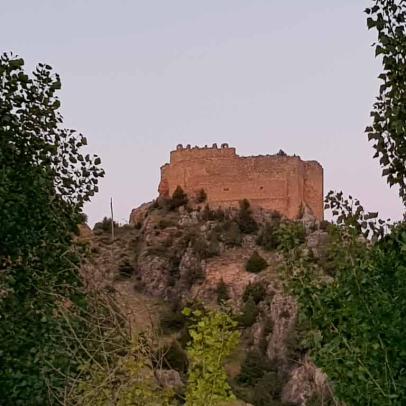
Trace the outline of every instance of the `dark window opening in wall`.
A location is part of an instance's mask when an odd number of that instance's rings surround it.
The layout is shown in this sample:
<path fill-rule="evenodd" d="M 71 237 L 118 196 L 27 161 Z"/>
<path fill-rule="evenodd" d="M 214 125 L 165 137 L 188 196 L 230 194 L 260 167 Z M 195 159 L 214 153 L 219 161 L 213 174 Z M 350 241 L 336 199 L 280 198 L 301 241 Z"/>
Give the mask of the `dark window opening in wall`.
<path fill-rule="evenodd" d="M 262 186 L 260 186 L 260 190 L 263 190 L 265 188 Z"/>
<path fill-rule="evenodd" d="M 229 191 L 229 188 L 224 188 L 223 190 L 225 191 Z"/>

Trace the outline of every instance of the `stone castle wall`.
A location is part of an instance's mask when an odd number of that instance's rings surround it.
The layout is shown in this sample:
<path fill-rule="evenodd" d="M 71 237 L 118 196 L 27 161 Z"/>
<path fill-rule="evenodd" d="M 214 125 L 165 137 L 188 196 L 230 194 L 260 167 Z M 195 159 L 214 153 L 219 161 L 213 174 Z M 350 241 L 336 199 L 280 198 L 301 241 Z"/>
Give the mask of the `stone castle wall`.
<path fill-rule="evenodd" d="M 161 167 L 161 181 L 159 187 L 159 195 L 170 196 L 179 184 L 190 197 L 202 189 L 206 190 L 209 206 L 237 207 L 240 200 L 247 198 L 253 207 L 261 207 L 268 210 L 277 210 L 282 214 L 291 219 L 297 218 L 300 213 L 301 207 L 308 207 L 319 220 L 323 220 L 323 169 L 317 161 L 302 161 L 298 156 L 288 156 L 284 154 L 243 157 L 238 156 L 235 149 L 223 143 L 219 149 L 215 143 L 212 147 L 206 147 L 202 148 L 178 145 L 177 149 L 170 154 L 170 163 Z"/>

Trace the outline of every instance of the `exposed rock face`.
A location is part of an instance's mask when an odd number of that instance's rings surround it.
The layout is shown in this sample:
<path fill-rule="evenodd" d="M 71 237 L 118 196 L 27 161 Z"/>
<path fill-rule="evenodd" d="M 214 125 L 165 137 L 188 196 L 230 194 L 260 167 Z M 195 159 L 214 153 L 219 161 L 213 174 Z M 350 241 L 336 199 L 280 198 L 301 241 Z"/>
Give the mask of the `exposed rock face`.
<path fill-rule="evenodd" d="M 133 225 L 140 224 L 141 224 L 146 217 L 148 211 L 152 205 L 153 204 L 152 202 L 148 202 L 143 204 L 137 208 L 133 209 L 130 214 L 129 223 Z"/>
<path fill-rule="evenodd" d="M 313 255 L 317 258 L 324 258 L 326 254 L 326 250 L 328 245 L 329 240 L 329 236 L 327 232 L 321 230 L 317 230 L 307 236 L 307 247 L 312 250 Z"/>
<path fill-rule="evenodd" d="M 181 379 L 180 375 L 178 371 L 172 369 L 170 370 L 161 369 L 156 371 L 157 379 L 158 382 L 163 388 L 168 389 L 172 389 L 176 391 L 181 390 L 184 385 Z"/>
<path fill-rule="evenodd" d="M 264 297 L 256 303 L 258 313 L 254 317 L 254 323 L 244 329 L 243 345 L 244 351 L 261 351 L 261 355 L 277 368 L 277 374 L 283 381 L 283 389 L 277 393 L 286 404 L 305 406 L 307 401 L 316 394 L 327 398 L 329 394 L 326 376 L 308 359 L 299 351 L 293 357 L 289 347 L 291 338 L 295 336 L 298 308 L 296 301 L 283 290 L 283 285 L 276 270 L 277 266 L 283 259 L 282 252 L 266 251 L 257 245 L 257 234 L 243 235 L 236 220 L 238 212 L 230 209 L 224 217 L 207 217 L 202 209 L 180 208 L 173 210 L 148 203 L 131 212 L 131 226 L 118 230 L 115 242 L 108 234 L 94 236 L 89 240 L 97 239 L 97 253 L 90 263 L 83 265 L 83 271 L 92 287 L 98 289 L 125 288 L 126 297 L 136 294 L 147 296 L 155 301 L 163 300 L 170 304 L 179 303 L 180 307 L 189 301 L 197 300 L 211 307 L 217 306 L 218 288 L 221 281 L 226 285 L 229 298 L 227 302 L 237 316 L 244 308 L 244 293 L 248 285 L 263 284 Z M 328 242 L 328 234 L 323 231 L 315 231 L 307 235 L 307 249 L 311 249 L 316 257 L 322 257 Z M 173 370 L 160 370 L 156 377 L 162 387 L 180 389 L 183 383 L 179 373 Z M 254 250 L 258 250 L 270 266 L 258 274 L 246 272 L 245 265 Z M 146 317 L 145 313 L 131 314 L 132 300 L 123 298 L 130 318 L 134 319 L 139 326 Z M 261 225 L 268 220 L 269 213 L 262 210 L 253 214 Z M 122 272 L 129 270 L 129 275 L 122 279 Z"/>
<path fill-rule="evenodd" d="M 170 155 L 170 163 L 161 167 L 161 181 L 158 189 L 161 196 L 172 195 L 178 185 L 191 197 L 196 195 L 199 190 L 204 189 L 207 195 L 207 201 L 213 206 L 232 207 L 238 207 L 239 201 L 245 198 L 249 199 L 253 206 L 278 211 L 288 218 L 295 219 L 300 215 L 300 208 L 307 206 L 318 220 L 323 220 L 323 169 L 317 161 L 303 161 L 297 156 L 289 156 L 283 154 L 242 157 L 238 156 L 235 149 L 224 143 L 220 149 L 215 145 L 210 148 L 189 147 L 183 148 L 181 144 Z"/>
<path fill-rule="evenodd" d="M 287 359 L 287 341 L 289 337 L 293 332 L 296 324 L 297 314 L 297 304 L 293 297 L 285 295 L 279 292 L 275 294 L 271 303 L 271 318 L 273 326 L 272 334 L 270 335 L 267 348 L 267 355 L 270 360 L 278 360 L 282 365 L 286 363 Z"/>
<path fill-rule="evenodd" d="M 303 364 L 292 370 L 290 377 L 286 385 L 284 386 L 282 394 L 282 400 L 284 403 L 305 406 L 308 400 L 315 396 L 325 400 L 331 398 L 331 393 L 327 381 L 327 376 L 308 359 L 306 357 Z"/>

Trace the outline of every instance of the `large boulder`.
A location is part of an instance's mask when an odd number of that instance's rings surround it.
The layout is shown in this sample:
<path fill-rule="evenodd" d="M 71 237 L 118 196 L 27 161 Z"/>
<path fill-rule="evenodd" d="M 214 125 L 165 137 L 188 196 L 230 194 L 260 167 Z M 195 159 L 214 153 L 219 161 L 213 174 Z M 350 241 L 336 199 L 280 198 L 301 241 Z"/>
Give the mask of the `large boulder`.
<path fill-rule="evenodd" d="M 289 379 L 282 392 L 282 402 L 288 404 L 303 406 L 311 399 L 317 398 L 326 401 L 331 397 L 331 391 L 329 387 L 326 374 L 324 373 L 318 368 L 307 358 L 305 358 L 302 364 L 291 371 Z"/>

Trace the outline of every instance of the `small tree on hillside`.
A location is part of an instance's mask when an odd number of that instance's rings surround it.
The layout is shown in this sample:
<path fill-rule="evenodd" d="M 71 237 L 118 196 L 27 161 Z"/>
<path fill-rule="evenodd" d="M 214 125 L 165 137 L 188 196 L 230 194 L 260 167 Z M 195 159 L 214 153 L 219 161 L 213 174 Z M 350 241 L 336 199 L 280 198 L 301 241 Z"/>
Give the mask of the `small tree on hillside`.
<path fill-rule="evenodd" d="M 170 208 L 173 210 L 188 203 L 188 199 L 187 194 L 183 191 L 182 187 L 178 185 L 175 190 L 172 196 L 172 198 L 170 204 Z"/>
<path fill-rule="evenodd" d="M 237 219 L 241 232 L 248 234 L 256 232 L 258 228 L 258 226 L 255 220 L 252 216 L 252 210 L 251 210 L 249 201 L 247 199 L 243 199 L 240 203 L 240 208 Z"/>
<path fill-rule="evenodd" d="M 256 273 L 260 272 L 265 269 L 268 265 L 266 261 L 263 257 L 261 257 L 257 251 L 254 251 L 250 258 L 248 260 L 246 264 L 246 269 L 247 271 L 252 273 Z"/>

